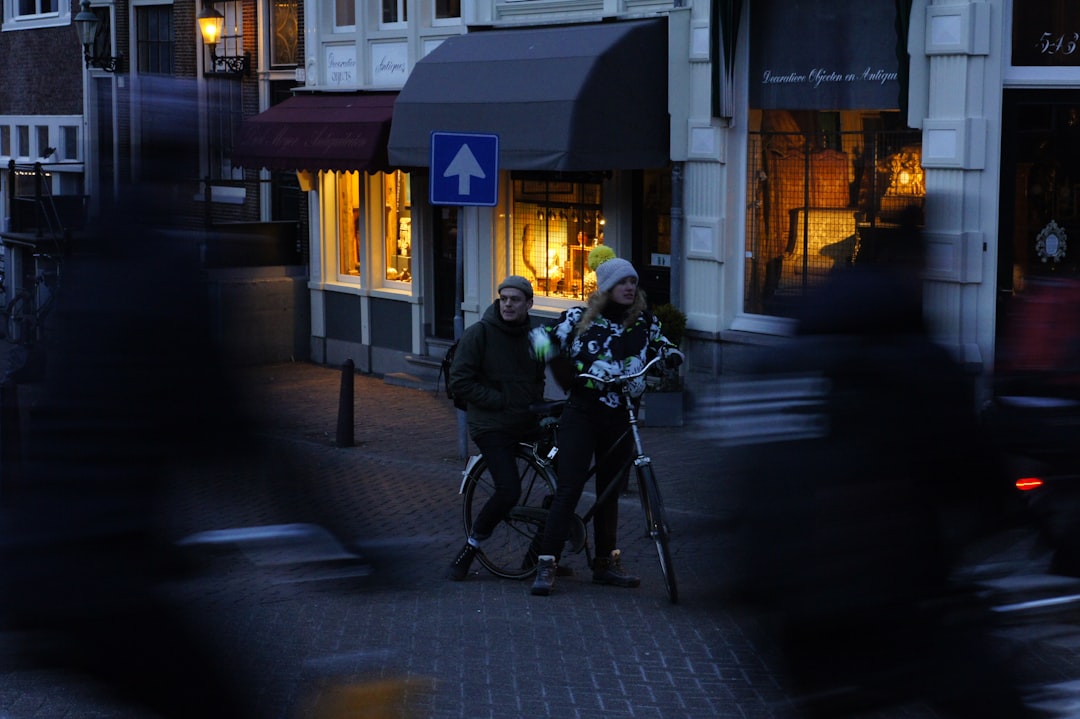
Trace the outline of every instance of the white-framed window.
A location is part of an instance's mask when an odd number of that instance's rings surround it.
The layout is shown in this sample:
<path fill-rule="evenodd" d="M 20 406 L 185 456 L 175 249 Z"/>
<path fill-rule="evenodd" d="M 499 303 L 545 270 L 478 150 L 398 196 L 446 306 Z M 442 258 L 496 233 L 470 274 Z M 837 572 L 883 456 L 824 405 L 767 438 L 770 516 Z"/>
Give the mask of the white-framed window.
<path fill-rule="evenodd" d="M 336 172 L 337 198 L 337 275 L 340 281 L 355 282 L 365 275 L 366 263 L 378 263 L 382 267 L 370 273 L 371 278 L 390 286 L 409 285 L 412 281 L 412 211 L 408 173 L 397 170 L 385 173 Z"/>
<path fill-rule="evenodd" d="M 597 179 L 593 181 L 570 181 L 514 176 L 512 183 L 513 220 L 511 230 L 511 271 L 532 281 L 536 295 L 579 300 L 586 299 L 596 286 L 595 272 L 587 265 L 588 254 L 596 245 L 605 244 L 602 182 Z"/>
<path fill-rule="evenodd" d="M 71 3 L 54 0 L 3 0 L 3 15 L 4 19 L 2 30 L 7 31 L 48 27 L 66 26 L 71 24 Z"/>
<path fill-rule="evenodd" d="M 435 25 L 448 24 L 446 21 L 460 21 L 461 17 L 461 0 L 431 0 L 434 4 L 432 17 Z"/>
<path fill-rule="evenodd" d="M 298 65 L 302 62 L 299 53 L 299 21 L 300 5 L 299 0 L 272 0 L 269 4 L 270 42 L 270 66 L 275 67 L 293 67 Z"/>
<path fill-rule="evenodd" d="M 60 116 L 37 115 L 33 116 L 0 116 L 0 162 L 4 163 L 13 159 L 19 162 L 30 162 L 43 161 L 49 163 L 77 161 L 81 159 L 79 116 L 64 115 Z"/>
<path fill-rule="evenodd" d="M 333 27 L 335 32 L 352 32 L 356 30 L 356 4 L 355 0 L 335 0 L 334 7 Z"/>
<path fill-rule="evenodd" d="M 380 20 L 379 25 L 381 29 L 398 28 L 406 27 L 408 22 L 407 9 L 407 0 L 380 0 L 381 4 Z"/>

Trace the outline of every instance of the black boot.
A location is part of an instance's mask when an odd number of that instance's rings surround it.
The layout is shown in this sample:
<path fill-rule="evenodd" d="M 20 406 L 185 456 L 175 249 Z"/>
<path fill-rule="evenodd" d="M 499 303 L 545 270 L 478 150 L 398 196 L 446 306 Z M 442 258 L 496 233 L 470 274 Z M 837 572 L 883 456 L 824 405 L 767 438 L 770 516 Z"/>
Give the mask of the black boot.
<path fill-rule="evenodd" d="M 593 564 L 593 582 L 595 583 L 630 588 L 638 587 L 640 583 L 640 578 L 625 571 L 621 564 L 621 551 L 615 548 L 609 557 L 596 557 Z"/>
<path fill-rule="evenodd" d="M 470 543 L 466 543 L 450 566 L 446 576 L 453 581 L 460 581 L 466 578 L 471 564 L 477 552 L 477 548 Z"/>

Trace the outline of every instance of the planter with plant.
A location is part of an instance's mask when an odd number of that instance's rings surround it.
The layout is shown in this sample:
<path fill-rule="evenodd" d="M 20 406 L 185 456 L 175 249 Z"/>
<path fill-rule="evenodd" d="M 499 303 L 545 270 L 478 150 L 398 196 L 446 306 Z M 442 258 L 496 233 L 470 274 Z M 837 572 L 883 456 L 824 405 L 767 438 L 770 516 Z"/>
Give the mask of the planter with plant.
<path fill-rule="evenodd" d="M 683 426 L 683 377 L 680 368 L 669 368 L 665 366 L 660 375 L 650 381 L 649 392 L 645 399 L 645 423 L 650 426 Z M 660 321 L 663 334 L 676 346 L 681 346 L 687 323 L 687 316 L 671 303 L 655 306 L 652 311 Z"/>

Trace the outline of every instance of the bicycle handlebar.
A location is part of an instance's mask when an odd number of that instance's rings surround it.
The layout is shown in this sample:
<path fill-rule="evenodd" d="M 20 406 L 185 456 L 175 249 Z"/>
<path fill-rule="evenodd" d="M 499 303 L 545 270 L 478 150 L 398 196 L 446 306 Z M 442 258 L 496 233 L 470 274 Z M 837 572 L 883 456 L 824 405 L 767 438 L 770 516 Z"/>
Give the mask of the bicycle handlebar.
<path fill-rule="evenodd" d="M 620 375 L 608 378 L 601 377 L 587 373 L 582 373 L 578 374 L 578 378 L 591 379 L 603 384 L 624 384 L 645 374 L 657 363 L 663 360 L 662 356 L 658 355 L 643 366 L 639 371 L 633 373 Z"/>

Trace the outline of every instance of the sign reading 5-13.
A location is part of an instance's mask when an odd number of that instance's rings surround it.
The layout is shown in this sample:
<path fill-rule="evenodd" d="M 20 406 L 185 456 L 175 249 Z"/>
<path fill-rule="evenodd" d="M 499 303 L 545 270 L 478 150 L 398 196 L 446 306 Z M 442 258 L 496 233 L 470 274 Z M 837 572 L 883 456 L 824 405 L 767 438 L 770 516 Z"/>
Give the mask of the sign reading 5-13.
<path fill-rule="evenodd" d="M 1074 0 L 1031 0 L 1024 2 L 1013 2 L 1012 41 L 1012 65 L 1017 66 L 1080 66 L 1080 4 Z"/>
<path fill-rule="evenodd" d="M 1078 42 L 1080 42 L 1080 33 L 1074 32 L 1070 33 L 1060 34 L 1055 37 L 1049 32 L 1044 32 L 1037 43 L 1038 51 L 1045 55 L 1053 55 L 1058 54 L 1067 55 L 1071 55 L 1076 51 Z"/>

